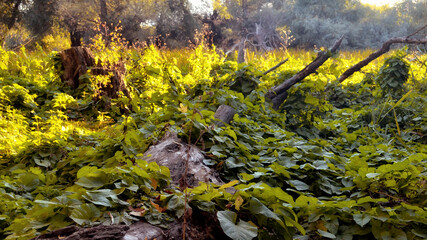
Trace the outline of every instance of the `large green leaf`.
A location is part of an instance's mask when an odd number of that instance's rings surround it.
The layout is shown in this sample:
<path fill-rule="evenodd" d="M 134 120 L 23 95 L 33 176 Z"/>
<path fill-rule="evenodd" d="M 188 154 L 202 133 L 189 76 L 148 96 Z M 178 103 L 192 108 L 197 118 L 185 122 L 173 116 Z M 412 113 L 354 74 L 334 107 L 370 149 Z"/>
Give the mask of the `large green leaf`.
<path fill-rule="evenodd" d="M 362 227 L 363 227 L 371 220 L 371 216 L 370 216 L 366 214 L 354 214 L 353 217 L 354 221 L 359 225 Z"/>
<path fill-rule="evenodd" d="M 71 213 L 70 218 L 76 222 L 77 224 L 82 225 L 89 224 L 87 225 L 94 224 L 97 219 L 101 216 L 101 212 L 100 211 L 94 204 L 90 203 L 88 204 L 83 204 L 79 206 L 74 208 Z"/>
<path fill-rule="evenodd" d="M 218 219 L 220 223 L 221 228 L 222 228 L 225 234 L 234 240 L 249 240 L 255 238 L 257 235 L 258 228 L 254 226 L 247 222 L 240 220 L 237 224 L 236 222 L 237 218 L 237 214 L 234 212 L 227 210 L 225 211 L 218 211 L 217 214 Z"/>

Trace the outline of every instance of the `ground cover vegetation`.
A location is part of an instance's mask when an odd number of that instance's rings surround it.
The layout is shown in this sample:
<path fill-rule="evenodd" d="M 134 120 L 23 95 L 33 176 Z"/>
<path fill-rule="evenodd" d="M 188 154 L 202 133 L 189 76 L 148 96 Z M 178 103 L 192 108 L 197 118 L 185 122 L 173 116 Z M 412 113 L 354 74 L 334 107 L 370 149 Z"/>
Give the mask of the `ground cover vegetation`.
<path fill-rule="evenodd" d="M 426 126 L 427 56 L 420 51 L 396 50 L 375 61 L 340 84 L 337 79 L 343 71 L 366 56 L 368 52 L 343 52 L 326 62 L 314 73 L 288 90 L 289 95 L 277 112 L 264 96 L 268 89 L 299 71 L 315 57 L 313 52 L 293 50 L 263 53 L 248 52 L 248 63 L 238 64 L 233 56 L 225 57 L 221 52 L 202 44 L 191 50 L 162 51 L 153 46 L 145 48 L 129 48 L 119 41 L 113 41 L 107 48 L 101 37 L 90 46 L 97 60 L 104 62 L 124 61 L 127 71 L 125 79 L 131 95 L 110 100 L 97 96 L 99 83 L 106 78 L 88 73 L 80 77 L 84 84 L 74 90 L 60 80 L 57 52 L 47 52 L 40 48 L 30 52 L 23 47 L 17 52 L 0 49 L 0 126 L 0 200 L 0 237 L 8 239 L 27 239 L 49 231 L 71 225 L 128 224 L 141 219 L 152 224 L 165 227 L 176 218 L 186 217 L 185 211 L 190 208 L 215 213 L 223 232 L 232 239 L 398 239 L 423 239 L 427 238 L 426 179 Z M 148 147 L 161 139 L 166 132 L 175 132 L 183 141 L 199 146 L 206 154 L 205 164 L 217 170 L 226 184 L 222 186 L 202 183 L 198 187 L 183 189 L 170 186 L 170 173 L 166 167 L 144 161 L 141 157 Z M 232 122 L 223 127 L 214 126 L 214 113 L 221 104 L 227 104 L 237 110 Z M 267 76 L 262 73 L 287 57 L 288 62 Z M 258 86 L 252 91 L 247 91 L 247 85 L 235 84 L 242 79 Z M 232 186 L 237 191 L 232 194 L 225 190 Z"/>

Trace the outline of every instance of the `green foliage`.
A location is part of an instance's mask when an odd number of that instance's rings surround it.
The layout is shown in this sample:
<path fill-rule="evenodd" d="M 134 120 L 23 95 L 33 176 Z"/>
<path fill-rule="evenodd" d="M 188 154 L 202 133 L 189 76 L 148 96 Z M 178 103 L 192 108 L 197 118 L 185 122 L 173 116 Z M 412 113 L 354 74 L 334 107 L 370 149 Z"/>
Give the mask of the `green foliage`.
<path fill-rule="evenodd" d="M 387 59 L 384 64 L 381 68 L 376 80 L 377 83 L 383 92 L 384 97 L 390 96 L 396 99 L 401 97 L 405 91 L 404 85 L 407 81 L 409 77 L 409 72 L 410 68 L 408 63 L 404 59 L 404 52 L 400 52 L 393 56 Z"/>
<path fill-rule="evenodd" d="M 49 231 L 73 224 L 85 226 L 123 223 L 128 224 L 141 219 L 163 227 L 183 216 L 187 208 L 198 209 L 216 214 L 224 233 L 233 239 L 352 239 L 425 239 L 427 222 L 426 199 L 426 90 L 425 65 L 417 61 L 408 62 L 411 79 L 403 85 L 406 90 L 396 98 L 380 95 L 381 84 L 390 81 L 379 78 L 395 75 L 387 66 L 378 72 L 382 61 L 350 79 L 348 85 L 340 85 L 334 81 L 348 66 L 363 58 L 365 54 L 346 53 L 345 57 L 327 62 L 313 75 L 288 90 L 289 95 L 280 111 L 274 111 L 264 97 L 268 89 L 300 70 L 311 60 L 314 54 L 302 52 L 286 52 L 289 62 L 267 76 L 259 74 L 277 64 L 284 53 L 252 54 L 251 62 L 247 67 L 225 59 L 214 50 L 200 46 L 193 50 L 161 51 L 152 46 L 145 49 L 127 49 L 119 44 L 113 43 L 109 46 L 94 44 L 95 56 L 105 62 L 124 61 L 127 69 L 126 81 L 131 91 L 132 100 L 123 97 L 112 101 L 111 111 L 102 111 L 92 102 L 91 81 L 96 81 L 90 73 L 86 76 L 88 83 L 77 95 L 61 83 L 50 54 L 38 50 L 30 53 L 23 49 L 16 53 L 0 49 L 0 161 L 0 239 L 28 239 Z M 217 170 L 226 184 L 220 186 L 205 183 L 183 190 L 170 186 L 170 171 L 165 167 L 142 160 L 143 153 L 167 131 L 175 132 L 182 139 L 198 146 L 206 152 L 205 164 Z M 220 128 L 213 125 L 215 111 L 223 103 L 237 110 L 231 124 Z M 124 105 L 133 110 L 124 115 L 119 110 Z M 250 88 L 236 83 L 250 82 Z M 426 55 L 417 57 L 425 61 Z"/>

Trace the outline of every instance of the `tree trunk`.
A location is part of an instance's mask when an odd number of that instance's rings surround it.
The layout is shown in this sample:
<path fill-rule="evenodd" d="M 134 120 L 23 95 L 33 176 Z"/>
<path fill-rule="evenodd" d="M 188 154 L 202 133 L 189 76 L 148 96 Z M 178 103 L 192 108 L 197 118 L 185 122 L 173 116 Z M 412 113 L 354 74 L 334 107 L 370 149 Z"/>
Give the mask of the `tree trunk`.
<path fill-rule="evenodd" d="M 60 57 L 62 62 L 62 64 L 64 71 L 61 77 L 62 81 L 67 83 L 72 89 L 77 89 L 80 84 L 80 77 L 87 72 L 88 68 L 93 67 L 95 63 L 94 57 L 88 48 L 80 47 L 72 47 L 72 48 L 65 50 L 60 53 Z"/>
<path fill-rule="evenodd" d="M 14 25 L 16 22 L 19 12 L 19 6 L 21 5 L 22 1 L 23 0 L 17 0 L 12 11 L 12 15 L 7 24 L 8 29 L 11 29 Z"/>
<path fill-rule="evenodd" d="M 70 37 L 71 43 L 71 47 L 77 47 L 82 46 L 81 37 L 82 37 L 81 34 L 83 32 L 79 31 L 70 31 Z"/>
<path fill-rule="evenodd" d="M 238 55 L 237 59 L 237 63 L 245 63 L 246 61 L 246 57 L 245 42 L 245 38 L 242 38 L 239 44 Z"/>
<path fill-rule="evenodd" d="M 107 24 L 108 15 L 107 8 L 106 0 L 100 0 L 100 16 L 101 24 Z"/>

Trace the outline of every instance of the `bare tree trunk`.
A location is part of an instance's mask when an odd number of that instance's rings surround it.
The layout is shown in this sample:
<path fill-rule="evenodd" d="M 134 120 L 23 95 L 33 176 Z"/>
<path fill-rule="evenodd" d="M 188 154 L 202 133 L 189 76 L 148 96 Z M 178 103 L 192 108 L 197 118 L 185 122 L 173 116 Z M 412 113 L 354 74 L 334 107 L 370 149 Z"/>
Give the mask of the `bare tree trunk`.
<path fill-rule="evenodd" d="M 338 39 L 329 51 L 323 51 L 319 53 L 315 60 L 314 60 L 302 70 L 292 77 L 286 80 L 282 83 L 270 89 L 268 93 L 267 92 L 266 97 L 273 101 L 273 108 L 277 110 L 286 98 L 287 96 L 286 91 L 295 84 L 299 82 L 309 75 L 315 72 L 317 68 L 318 68 L 337 51 L 343 39 L 343 36 L 339 40 Z"/>
<path fill-rule="evenodd" d="M 120 62 L 111 64 L 111 63 L 106 66 L 102 66 L 102 62 L 95 65 L 95 59 L 91 52 L 88 48 L 80 47 L 72 47 L 72 48 L 62 51 L 60 55 L 64 71 L 61 77 L 62 81 L 67 83 L 72 89 L 77 89 L 81 83 L 80 77 L 90 69 L 92 75 L 98 75 L 109 76 L 109 81 L 105 83 L 98 83 L 98 87 L 97 98 L 104 96 L 110 99 L 118 98 L 122 92 L 126 97 L 131 98 L 130 93 L 124 81 L 124 75 L 126 71 L 124 63 Z M 109 108 L 108 103 L 105 108 Z"/>
<path fill-rule="evenodd" d="M 77 47 L 82 46 L 81 37 L 82 37 L 81 35 L 82 31 L 70 31 L 70 37 L 71 43 L 71 47 Z"/>
<path fill-rule="evenodd" d="M 7 24 L 8 29 L 11 29 L 14 25 L 16 22 L 17 16 L 18 18 L 19 10 L 19 6 L 21 5 L 22 1 L 23 0 L 17 0 L 15 3 L 14 7 L 12 11 L 12 15 Z"/>
<path fill-rule="evenodd" d="M 107 11 L 107 7 L 106 0 L 100 0 L 100 16 L 101 24 L 106 24 L 107 22 L 107 16 L 108 12 Z"/>

